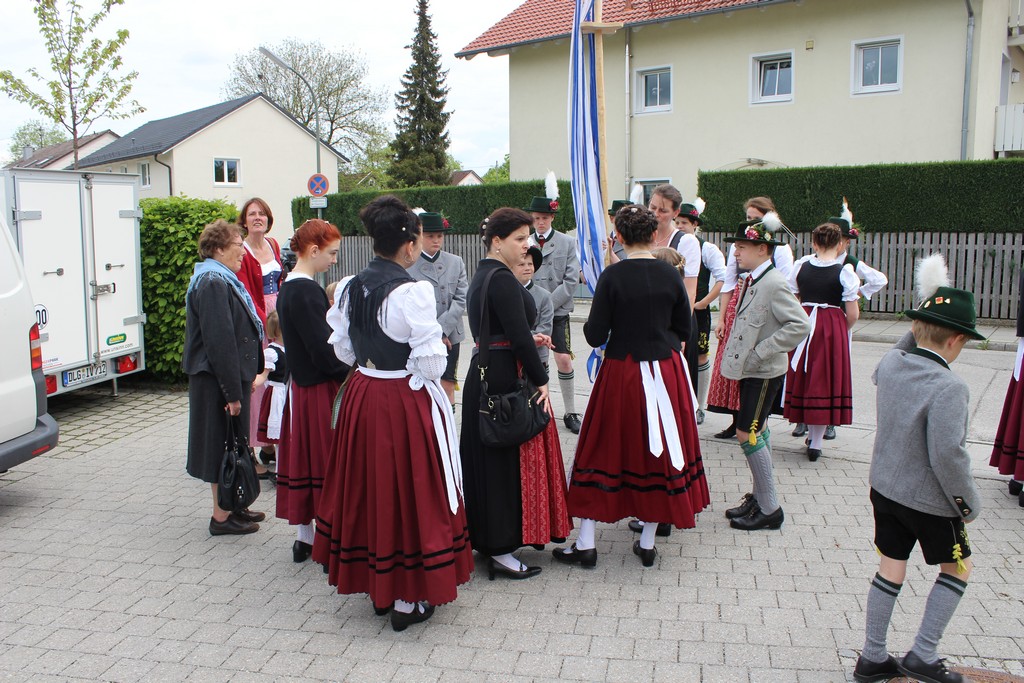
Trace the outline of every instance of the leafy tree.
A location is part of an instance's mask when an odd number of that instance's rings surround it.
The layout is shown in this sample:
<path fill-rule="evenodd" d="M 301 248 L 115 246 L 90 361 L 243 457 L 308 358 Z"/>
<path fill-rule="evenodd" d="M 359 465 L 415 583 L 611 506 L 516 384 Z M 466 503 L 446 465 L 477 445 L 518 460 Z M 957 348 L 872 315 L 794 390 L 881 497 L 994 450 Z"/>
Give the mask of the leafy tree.
<path fill-rule="evenodd" d="M 435 44 L 436 35 L 432 32 L 427 0 L 417 0 L 417 29 L 411 48 L 413 62 L 402 78 L 402 91 L 395 97 L 398 114 L 396 122 L 397 132 L 393 145 L 394 157 L 389 172 L 401 186 L 446 185 L 449 176 L 448 157 L 449 138 L 445 129 L 451 114 L 444 111 L 448 89 L 445 84 L 447 72 L 440 69 L 440 54 Z"/>
<path fill-rule="evenodd" d="M 377 188 L 381 189 L 395 187 L 397 182 L 387 173 L 394 155 L 390 143 L 385 133 L 379 133 L 372 138 L 364 151 L 353 157 L 350 163 L 348 172 L 339 172 L 338 185 L 338 192 L 348 192 L 363 189 L 370 189 Z"/>
<path fill-rule="evenodd" d="M 306 41 L 290 38 L 268 48 L 306 78 L 316 95 L 315 102 L 304 84 L 291 73 L 277 66 L 257 49 L 236 56 L 232 68 L 232 74 L 224 88 L 226 97 L 240 97 L 256 92 L 263 92 L 311 130 L 315 128 L 316 110 L 319 106 L 322 138 L 338 148 L 351 159 L 366 151 L 373 140 L 383 134 L 387 95 L 384 89 L 373 88 L 368 82 L 368 71 L 364 58 L 356 52 L 327 50 L 319 41 Z"/>
<path fill-rule="evenodd" d="M 66 142 L 69 138 L 63 127 L 52 122 L 39 119 L 32 119 L 17 127 L 13 133 L 9 150 L 11 158 L 16 160 L 21 158 L 25 147 L 31 147 L 37 150 L 41 148 Z"/>
<path fill-rule="evenodd" d="M 48 119 L 63 126 L 70 134 L 74 142 L 74 168 L 78 168 L 78 139 L 87 133 L 93 122 L 102 117 L 114 119 L 128 118 L 144 111 L 138 102 L 127 100 L 138 71 L 117 75 L 123 61 L 119 53 L 129 37 L 127 29 L 117 29 L 114 39 L 104 40 L 95 35 L 98 26 L 115 5 L 123 5 L 125 0 L 102 0 L 100 9 L 90 17 L 83 16 L 81 3 L 75 0 L 36 0 L 34 10 L 49 55 L 52 78 L 48 79 L 35 68 L 28 69 L 28 74 L 43 86 L 42 95 L 8 70 L 0 71 L 0 90 L 17 101 L 27 104 Z"/>
<path fill-rule="evenodd" d="M 482 177 L 483 183 L 488 184 L 506 183 L 510 182 L 510 154 L 505 154 L 503 163 L 490 168 Z"/>

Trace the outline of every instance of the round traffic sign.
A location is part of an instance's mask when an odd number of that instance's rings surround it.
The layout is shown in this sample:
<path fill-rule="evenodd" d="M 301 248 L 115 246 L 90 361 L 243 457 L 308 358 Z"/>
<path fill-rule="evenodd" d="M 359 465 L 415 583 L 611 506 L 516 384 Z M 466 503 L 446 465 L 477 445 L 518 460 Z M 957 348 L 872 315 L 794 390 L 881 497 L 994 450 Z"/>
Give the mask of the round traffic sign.
<path fill-rule="evenodd" d="M 326 176 L 318 173 L 311 176 L 307 183 L 307 187 L 310 194 L 315 197 L 321 197 L 327 194 L 329 189 L 329 183 Z"/>

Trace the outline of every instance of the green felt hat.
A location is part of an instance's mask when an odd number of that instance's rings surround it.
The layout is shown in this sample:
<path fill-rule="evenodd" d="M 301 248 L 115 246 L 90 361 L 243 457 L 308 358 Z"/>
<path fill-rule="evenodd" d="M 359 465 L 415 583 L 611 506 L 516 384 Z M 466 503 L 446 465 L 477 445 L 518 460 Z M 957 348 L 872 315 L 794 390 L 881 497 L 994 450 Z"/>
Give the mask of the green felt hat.
<path fill-rule="evenodd" d="M 934 294 L 923 302 L 918 308 L 905 311 L 906 316 L 914 320 L 919 320 L 961 332 L 977 340 L 982 340 L 986 337 L 976 330 L 976 311 L 973 293 L 966 290 L 943 286 L 938 288 Z"/>
<path fill-rule="evenodd" d="M 632 205 L 633 201 L 627 200 L 618 199 L 613 201 L 611 207 L 608 211 L 609 216 L 614 217 L 621 208 Z"/>
<path fill-rule="evenodd" d="M 680 207 L 678 216 L 685 217 L 696 223 L 698 226 L 702 226 L 704 223 L 697 208 L 694 204 L 687 203 L 683 203 Z"/>
<path fill-rule="evenodd" d="M 448 221 L 440 213 L 428 212 L 421 212 L 419 216 L 421 223 L 423 232 L 445 232 L 451 229 Z"/>
<path fill-rule="evenodd" d="M 847 219 L 839 217 L 829 217 L 826 222 L 837 225 L 841 230 L 843 237 L 851 239 L 857 239 L 859 236 L 859 230 L 850 223 Z"/>
<path fill-rule="evenodd" d="M 735 235 L 723 238 L 725 242 L 735 242 L 740 241 L 749 242 L 755 244 L 765 244 L 771 246 L 781 246 L 783 243 L 775 239 L 775 235 L 769 231 L 763 220 L 752 220 L 740 223 Z"/>
<path fill-rule="evenodd" d="M 529 207 L 524 208 L 524 211 L 532 213 L 546 213 L 553 214 L 557 212 L 559 205 L 557 200 L 553 200 L 547 197 L 542 197 L 534 196 Z"/>

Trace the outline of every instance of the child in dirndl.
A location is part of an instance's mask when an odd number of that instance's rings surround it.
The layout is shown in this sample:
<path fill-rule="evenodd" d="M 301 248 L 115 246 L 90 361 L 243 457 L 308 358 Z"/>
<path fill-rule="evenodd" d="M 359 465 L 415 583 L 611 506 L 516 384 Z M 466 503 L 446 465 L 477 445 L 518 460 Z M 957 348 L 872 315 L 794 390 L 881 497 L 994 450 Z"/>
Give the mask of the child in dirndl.
<path fill-rule="evenodd" d="M 263 393 L 260 407 L 258 425 L 258 437 L 262 442 L 277 444 L 280 439 L 281 426 L 287 394 L 289 375 L 278 315 L 276 311 L 272 311 L 267 318 L 267 338 L 271 341 L 264 350 L 265 371 L 257 377 L 254 383 L 259 386 L 265 384 L 269 389 Z"/>
<path fill-rule="evenodd" d="M 1018 338 L 1018 349 L 997 430 L 990 459 L 990 465 L 998 468 L 999 473 L 1009 475 L 1008 490 L 1010 495 L 1017 498 L 1020 506 L 1024 507 L 1024 441 L 1024 382 L 1021 382 L 1021 369 L 1024 364 L 1024 296 L 1021 296 L 1018 308 L 1016 328 L 1016 334 Z M 1020 286 L 1024 286 L 1024 268 L 1020 274 Z"/>

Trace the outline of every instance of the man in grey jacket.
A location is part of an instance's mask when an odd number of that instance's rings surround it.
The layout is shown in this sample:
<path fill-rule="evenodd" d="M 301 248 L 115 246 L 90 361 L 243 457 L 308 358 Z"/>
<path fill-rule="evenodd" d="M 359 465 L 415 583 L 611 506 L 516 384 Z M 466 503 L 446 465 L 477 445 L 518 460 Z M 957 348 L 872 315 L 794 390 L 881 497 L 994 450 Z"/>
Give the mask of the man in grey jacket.
<path fill-rule="evenodd" d="M 943 286 L 925 298 L 920 308 L 905 312 L 913 321 L 911 331 L 882 358 L 872 378 L 877 386 L 877 429 L 870 472 L 871 498 L 875 523 L 875 545 L 882 558 L 867 597 L 865 646 L 853 672 L 857 681 L 882 681 L 901 674 L 923 681 L 957 683 L 964 680 L 961 674 L 948 670 L 936 652 L 938 644 L 964 593 L 971 568 L 971 550 L 964 523 L 976 518 L 981 508 L 979 493 L 971 473 L 970 457 L 966 447 L 969 393 L 966 383 L 948 369 L 969 339 L 984 339 L 975 328 L 974 298 L 970 292 Z M 928 596 L 922 621 L 912 648 L 900 662 L 887 653 L 886 638 L 891 616 L 906 574 L 908 557 L 919 542 L 926 564 L 939 566 L 939 575 Z"/>
<path fill-rule="evenodd" d="M 461 257 L 443 250 L 444 235 L 449 229 L 448 221 L 439 214 L 430 212 L 419 212 L 423 238 L 421 256 L 407 271 L 415 280 L 430 282 L 434 289 L 437 308 L 436 314 L 443 333 L 442 340 L 448 349 L 447 365 L 441 379 L 441 384 L 453 405 L 460 345 L 465 336 L 463 317 L 466 307 L 468 280 L 465 263 Z"/>
<path fill-rule="evenodd" d="M 735 244 L 734 252 L 738 268 L 749 271 L 743 294 L 737 306 L 735 321 L 723 354 L 720 373 L 728 379 L 739 380 L 740 407 L 736 422 L 736 434 L 752 474 L 753 488 L 737 506 L 726 511 L 732 527 L 740 530 L 779 529 L 783 524 L 784 514 L 776 495 L 770 444 L 770 432 L 766 426 L 766 421 L 785 378 L 788 355 L 810 332 L 809 318 L 788 287 L 786 279 L 773 265 L 772 256 L 775 247 L 781 245 L 762 221 L 741 222 L 736 235 L 724 239 Z"/>

